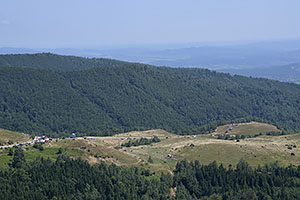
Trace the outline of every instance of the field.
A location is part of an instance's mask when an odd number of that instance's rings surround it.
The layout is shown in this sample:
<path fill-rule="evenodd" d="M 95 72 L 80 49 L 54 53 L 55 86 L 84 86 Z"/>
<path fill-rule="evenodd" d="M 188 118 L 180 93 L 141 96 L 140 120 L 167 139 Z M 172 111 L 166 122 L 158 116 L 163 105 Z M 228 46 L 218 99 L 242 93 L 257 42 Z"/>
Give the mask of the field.
<path fill-rule="evenodd" d="M 14 142 L 15 143 L 19 143 L 24 142 L 30 140 L 30 139 L 29 135 L 17 132 L 7 131 L 9 130 L 0 129 L 0 143 L 3 145 L 8 144 L 8 143 L 10 140 Z"/>
<path fill-rule="evenodd" d="M 258 134 L 262 134 L 263 135 L 269 132 L 282 132 L 275 127 L 275 126 L 269 124 L 256 122 L 250 122 L 248 123 L 234 124 L 232 130 L 227 133 L 229 135 L 238 135 L 253 136 Z M 233 126 L 229 125 L 225 125 L 217 128 L 214 134 L 223 134 Z"/>
<path fill-rule="evenodd" d="M 180 136 L 169 133 L 162 130 L 152 130 L 148 131 L 134 132 L 120 134 L 110 137 L 90 137 L 71 139 L 54 139 L 52 142 L 44 144 L 44 150 L 40 151 L 30 146 L 24 148 L 26 159 L 30 161 L 40 156 L 54 160 L 59 155 L 57 150 L 62 149 L 62 154 L 66 154 L 75 158 L 80 157 L 92 163 L 96 163 L 102 161 L 128 167 L 134 166 L 149 169 L 154 172 L 159 172 L 164 171 L 171 172 L 175 168 L 176 162 L 183 159 L 192 160 L 199 160 L 201 163 L 206 164 L 216 161 L 227 167 L 230 164 L 235 165 L 242 159 L 246 160 L 250 165 L 255 166 L 261 165 L 278 161 L 280 165 L 286 166 L 291 164 L 296 165 L 300 165 L 300 134 L 287 135 L 281 136 L 271 136 L 263 135 L 253 138 L 247 138 L 238 142 L 235 140 L 222 140 L 210 135 L 184 136 Z M 231 134 L 241 134 L 250 135 L 259 132 L 263 134 L 270 131 L 279 131 L 273 125 L 263 124 L 254 122 L 252 123 L 240 124 L 233 129 Z M 120 147 L 121 144 L 141 137 L 150 138 L 157 135 L 161 141 L 150 145 L 135 146 L 129 147 Z M 13 157 L 7 155 L 8 149 L 0 151 L 0 167 L 5 167 Z M 218 127 L 217 132 L 227 128 L 226 126 Z"/>

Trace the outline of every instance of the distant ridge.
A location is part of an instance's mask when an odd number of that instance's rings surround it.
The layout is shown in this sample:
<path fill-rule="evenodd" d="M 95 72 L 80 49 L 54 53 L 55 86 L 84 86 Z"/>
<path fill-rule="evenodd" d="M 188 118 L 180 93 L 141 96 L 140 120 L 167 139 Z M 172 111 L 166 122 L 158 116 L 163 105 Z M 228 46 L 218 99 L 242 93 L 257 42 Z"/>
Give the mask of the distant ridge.
<path fill-rule="evenodd" d="M 300 65 L 299 63 L 296 63 L 292 64 L 279 66 L 275 66 L 262 68 L 239 69 L 227 69 L 219 70 L 227 73 L 236 74 L 247 76 L 258 77 L 267 78 L 275 80 L 283 81 L 288 82 L 300 82 Z"/>
<path fill-rule="evenodd" d="M 96 67 L 103 66 L 107 66 L 105 67 L 120 65 L 125 62 L 110 59 L 96 58 L 87 58 L 72 56 L 63 56 L 55 54 L 49 53 L 38 53 L 36 54 L 10 54 L 0 55 L 0 67 L 23 67 L 38 68 L 55 70 L 60 71 L 68 71 L 81 70 Z"/>

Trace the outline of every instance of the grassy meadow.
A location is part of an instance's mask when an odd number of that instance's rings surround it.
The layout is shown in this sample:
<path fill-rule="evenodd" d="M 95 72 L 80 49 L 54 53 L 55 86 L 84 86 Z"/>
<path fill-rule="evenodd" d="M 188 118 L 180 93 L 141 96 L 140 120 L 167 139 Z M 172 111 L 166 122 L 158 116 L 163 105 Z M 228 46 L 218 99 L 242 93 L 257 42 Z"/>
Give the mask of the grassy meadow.
<path fill-rule="evenodd" d="M 272 131 L 279 131 L 276 127 L 262 123 L 253 122 L 236 125 L 230 134 L 240 134 L 251 135 L 259 132 L 263 135 L 253 138 L 247 138 L 238 142 L 237 140 L 226 140 L 218 139 L 210 134 L 206 135 L 188 136 L 180 136 L 161 130 L 138 131 L 120 134 L 110 137 L 85 137 L 73 139 L 55 139 L 50 142 L 43 145 L 45 150 L 41 151 L 30 146 L 23 147 L 27 161 L 31 161 L 35 159 L 39 156 L 46 158 L 55 159 L 59 156 L 58 152 L 61 148 L 62 153 L 74 158 L 79 157 L 92 163 L 97 163 L 103 161 L 109 163 L 114 163 L 117 165 L 131 167 L 141 167 L 156 172 L 171 172 L 175 167 L 177 161 L 185 159 L 190 160 L 199 160 L 201 163 L 206 164 L 216 161 L 223 164 L 226 168 L 230 165 L 235 165 L 242 159 L 246 160 L 249 164 L 255 167 L 261 165 L 278 161 L 280 165 L 286 166 L 291 164 L 296 165 L 300 165 L 300 134 L 287 135 L 281 136 L 268 136 L 263 134 Z M 127 147 L 120 147 L 121 144 L 129 141 L 128 137 L 146 137 L 150 138 L 157 135 L 162 141 L 148 145 L 135 146 Z M 8 156 L 9 149 L 2 149 L 0 152 L 0 167 L 7 167 L 12 160 L 12 156 Z M 229 125 L 218 127 L 215 132 L 219 132 L 227 129 Z"/>

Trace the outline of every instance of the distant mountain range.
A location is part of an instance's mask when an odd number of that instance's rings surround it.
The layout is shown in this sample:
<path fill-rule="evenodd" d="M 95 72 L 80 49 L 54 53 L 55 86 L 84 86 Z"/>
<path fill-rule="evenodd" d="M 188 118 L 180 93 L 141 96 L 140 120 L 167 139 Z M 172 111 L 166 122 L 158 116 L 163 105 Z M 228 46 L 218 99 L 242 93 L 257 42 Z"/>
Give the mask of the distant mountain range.
<path fill-rule="evenodd" d="M 237 74 L 246 76 L 257 77 L 265 78 L 282 81 L 299 83 L 300 81 L 300 64 L 295 63 L 297 64 L 292 64 L 280 66 L 266 67 L 257 68 L 239 69 L 223 69 L 217 70 L 224 72 L 232 74 Z"/>
<path fill-rule="evenodd" d="M 222 44 L 218 45 L 214 44 L 209 45 L 197 44 L 190 44 L 190 48 L 186 45 L 170 46 L 167 45 L 156 48 L 151 47 L 134 47 L 114 49 L 74 49 L 70 48 L 50 49 L 35 49 L 13 48 L 0 48 L 0 54 L 23 53 L 30 53 L 49 52 L 59 54 L 100 58 L 108 58 L 133 62 L 139 62 L 159 66 L 184 67 L 196 67 L 212 69 L 218 71 L 226 72 L 248 76 L 261 77 L 269 78 L 284 81 L 299 81 L 300 77 L 296 69 L 300 60 L 300 39 L 298 40 L 282 40 L 274 41 L 252 42 L 241 44 Z"/>

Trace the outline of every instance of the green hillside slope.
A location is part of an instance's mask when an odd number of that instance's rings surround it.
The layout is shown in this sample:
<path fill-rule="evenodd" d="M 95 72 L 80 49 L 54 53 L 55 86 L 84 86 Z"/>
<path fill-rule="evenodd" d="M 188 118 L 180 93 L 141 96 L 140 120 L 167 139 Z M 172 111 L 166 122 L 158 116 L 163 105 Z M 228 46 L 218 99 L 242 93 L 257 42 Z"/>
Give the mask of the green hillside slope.
<path fill-rule="evenodd" d="M 203 133 L 231 120 L 247 121 L 251 119 L 270 122 L 285 130 L 300 130 L 300 99 L 300 85 L 285 83 L 263 79 L 257 79 L 218 73 L 203 69 L 180 69 L 161 67 L 156 67 L 140 64 L 116 62 L 111 64 L 104 66 L 94 63 L 93 68 L 88 69 L 89 65 L 82 66 L 86 70 L 70 71 L 58 71 L 42 69 L 11 67 L 0 67 L 0 127 L 13 130 L 31 133 L 67 133 L 76 132 L 84 134 L 105 135 L 120 132 L 159 128 L 178 133 Z M 65 59 L 65 57 L 49 54 L 50 59 L 59 58 L 50 62 L 55 63 Z M 77 59 L 93 61 L 93 60 L 73 57 Z M 39 63 L 35 63 L 33 67 L 38 67 Z"/>

